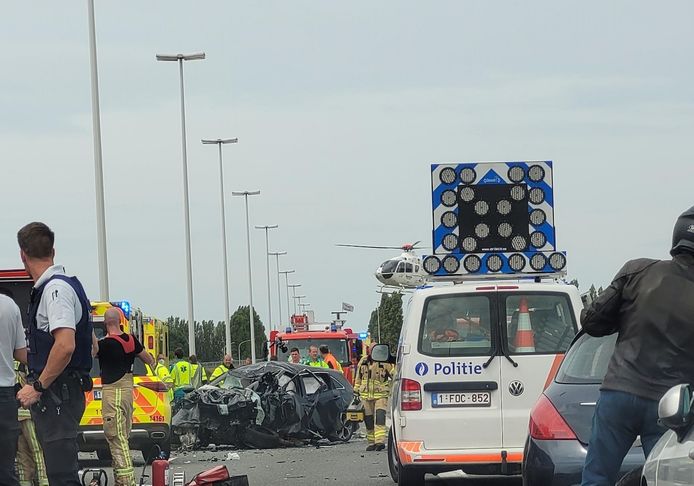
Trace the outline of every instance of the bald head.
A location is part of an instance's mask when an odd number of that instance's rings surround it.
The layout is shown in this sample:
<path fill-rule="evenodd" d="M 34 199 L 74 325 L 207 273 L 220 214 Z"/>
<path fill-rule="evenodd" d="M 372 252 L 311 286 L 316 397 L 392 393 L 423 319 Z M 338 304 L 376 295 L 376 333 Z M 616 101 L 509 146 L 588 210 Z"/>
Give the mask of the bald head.
<path fill-rule="evenodd" d="M 117 330 L 120 329 L 120 312 L 115 308 L 110 308 L 105 311 L 104 316 L 104 322 L 107 329 Z"/>

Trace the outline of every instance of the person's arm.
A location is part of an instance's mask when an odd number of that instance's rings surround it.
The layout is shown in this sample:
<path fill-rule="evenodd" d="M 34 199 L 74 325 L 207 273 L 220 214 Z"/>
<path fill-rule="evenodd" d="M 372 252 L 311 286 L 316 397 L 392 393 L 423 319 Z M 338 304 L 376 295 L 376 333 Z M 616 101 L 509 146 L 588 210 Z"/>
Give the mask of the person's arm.
<path fill-rule="evenodd" d="M 99 342 L 94 331 L 92 333 L 92 358 L 97 357 L 99 349 Z"/>
<path fill-rule="evenodd" d="M 154 370 L 156 366 L 156 362 L 152 356 L 145 350 L 144 349 L 138 353 L 137 356 L 141 361 L 147 365 L 153 370 Z"/>
<path fill-rule="evenodd" d="M 19 362 L 26 365 L 27 363 L 27 349 L 25 346 L 24 348 L 16 349 L 15 350 L 13 354 L 14 359 Z"/>
<path fill-rule="evenodd" d="M 25 334 L 21 319 L 21 313 L 18 307 L 15 305 L 13 310 L 15 326 L 15 334 L 14 351 L 13 356 L 15 360 L 23 364 L 27 365 L 27 346 Z"/>

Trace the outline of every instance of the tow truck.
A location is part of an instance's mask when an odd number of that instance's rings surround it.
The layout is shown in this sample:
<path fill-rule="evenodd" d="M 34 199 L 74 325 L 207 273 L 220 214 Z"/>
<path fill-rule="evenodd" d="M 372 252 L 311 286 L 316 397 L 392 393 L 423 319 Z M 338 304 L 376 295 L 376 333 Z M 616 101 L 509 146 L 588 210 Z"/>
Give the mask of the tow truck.
<path fill-rule="evenodd" d="M 302 357 L 307 357 L 309 346 L 314 345 L 327 345 L 332 353 L 340 363 L 343 369 L 343 374 L 349 382 L 353 385 L 356 366 L 363 353 L 363 342 L 359 334 L 353 332 L 351 328 L 344 327 L 344 321 L 338 319 L 330 323 L 314 322 L 313 313 L 309 311 L 303 314 L 293 314 L 290 319 L 290 325 L 283 331 L 274 330 L 270 332 L 269 350 L 270 360 L 288 361 L 291 348 L 298 348 Z"/>

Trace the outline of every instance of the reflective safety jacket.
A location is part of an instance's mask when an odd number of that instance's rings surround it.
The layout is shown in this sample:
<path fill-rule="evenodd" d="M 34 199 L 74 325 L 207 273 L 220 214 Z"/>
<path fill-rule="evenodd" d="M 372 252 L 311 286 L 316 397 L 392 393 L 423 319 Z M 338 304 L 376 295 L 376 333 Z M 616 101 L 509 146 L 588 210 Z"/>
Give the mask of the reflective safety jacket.
<path fill-rule="evenodd" d="M 191 370 L 190 385 L 197 389 L 208 382 L 207 374 L 203 366 L 199 364 L 190 364 Z"/>
<path fill-rule="evenodd" d="M 393 371 L 393 366 L 388 363 L 384 363 L 373 361 L 369 356 L 365 356 L 358 362 L 354 385 L 354 391 L 359 393 L 361 398 L 370 400 L 375 399 L 387 398 L 390 394 Z"/>
<path fill-rule="evenodd" d="M 191 386 L 191 380 L 192 374 L 191 365 L 188 361 L 184 360 L 180 360 L 173 365 L 171 372 L 171 377 L 173 381 L 174 387 L 177 389 L 186 386 Z"/>
<path fill-rule="evenodd" d="M 342 366 L 332 353 L 328 353 L 324 358 L 325 362 L 327 363 L 329 368 L 332 369 L 342 372 Z"/>
<path fill-rule="evenodd" d="M 222 363 L 216 368 L 210 376 L 209 380 L 212 381 L 218 377 L 228 372 L 230 368 L 226 367 L 227 366 Z M 232 367 L 233 369 L 233 364 Z"/>
<path fill-rule="evenodd" d="M 329 368 L 328 364 L 320 357 L 318 357 L 316 361 L 313 361 L 309 356 L 301 361 L 301 364 L 314 367 L 323 368 Z"/>
<path fill-rule="evenodd" d="M 173 401 L 173 389 L 174 381 L 166 366 L 158 363 L 155 369 L 154 374 L 165 384 L 169 387 L 167 394 L 169 401 Z"/>

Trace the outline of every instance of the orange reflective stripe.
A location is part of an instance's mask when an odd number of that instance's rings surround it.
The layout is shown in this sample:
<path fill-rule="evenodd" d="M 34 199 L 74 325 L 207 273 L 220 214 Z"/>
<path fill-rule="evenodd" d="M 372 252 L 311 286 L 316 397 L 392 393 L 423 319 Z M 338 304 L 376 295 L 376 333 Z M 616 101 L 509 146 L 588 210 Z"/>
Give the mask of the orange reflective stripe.
<path fill-rule="evenodd" d="M 418 441 L 398 443 L 398 453 L 401 464 L 410 464 L 418 462 L 438 462 L 454 464 L 468 464 L 472 463 L 477 464 L 494 464 L 502 462 L 502 451 L 486 453 L 475 453 L 437 454 L 428 454 L 417 456 L 421 452 L 424 442 Z M 512 463 L 522 463 L 523 459 L 523 452 L 507 452 L 506 461 Z"/>
<path fill-rule="evenodd" d="M 543 391 L 546 390 L 551 383 L 554 379 L 561 364 L 564 358 L 564 354 L 557 354 L 554 358 L 550 370 L 543 388 Z"/>

